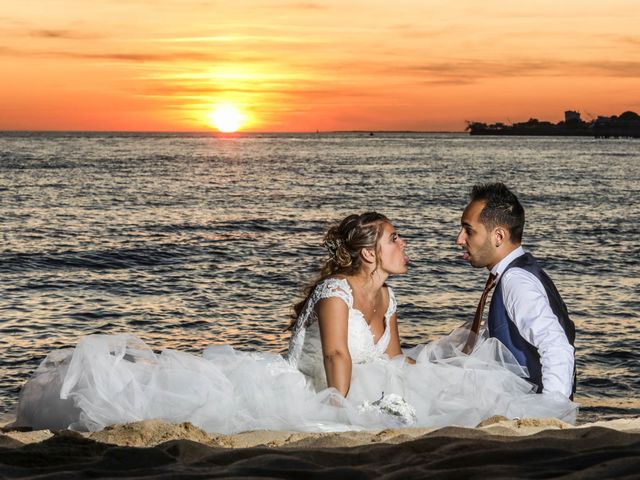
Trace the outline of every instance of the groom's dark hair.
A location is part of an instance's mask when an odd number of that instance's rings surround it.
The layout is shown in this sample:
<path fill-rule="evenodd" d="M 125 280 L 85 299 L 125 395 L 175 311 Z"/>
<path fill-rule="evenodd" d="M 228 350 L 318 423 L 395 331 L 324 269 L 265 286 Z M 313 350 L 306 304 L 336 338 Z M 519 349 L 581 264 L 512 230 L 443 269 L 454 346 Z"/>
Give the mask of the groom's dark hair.
<path fill-rule="evenodd" d="M 474 186 L 471 191 L 471 201 L 485 201 L 485 206 L 480 215 L 480 220 L 487 229 L 491 230 L 497 226 L 502 226 L 508 228 L 512 241 L 519 244 L 522 240 L 525 221 L 524 209 L 514 194 L 502 183 L 487 183 Z"/>

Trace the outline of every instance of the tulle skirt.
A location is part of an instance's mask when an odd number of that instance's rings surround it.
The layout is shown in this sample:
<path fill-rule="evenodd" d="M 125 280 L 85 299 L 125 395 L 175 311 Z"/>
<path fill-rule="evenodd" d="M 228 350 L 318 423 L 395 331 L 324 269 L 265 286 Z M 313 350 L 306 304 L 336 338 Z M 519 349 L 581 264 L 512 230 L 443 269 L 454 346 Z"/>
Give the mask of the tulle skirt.
<path fill-rule="evenodd" d="M 402 356 L 394 358 L 381 357 L 371 362 L 353 365 L 350 391 L 346 399 L 332 388 L 314 392 L 311 381 L 280 355 L 269 353 L 245 352 L 221 345 L 207 348 L 201 356 L 170 350 L 156 354 L 141 340 L 131 335 L 93 335 L 82 338 L 75 348 L 54 351 L 43 361 L 22 390 L 17 415 L 17 425 L 39 428 L 97 431 L 109 425 L 151 419 L 161 419 L 172 422 L 190 422 L 209 432 L 230 433 L 261 429 L 303 431 L 341 431 L 410 426 L 439 427 L 449 425 L 473 427 L 490 416 L 521 417 L 555 417 L 574 424 L 578 405 L 560 396 L 534 394 L 534 387 L 522 377 L 527 374 L 500 343 L 493 339 L 481 339 L 471 355 L 462 354 L 459 347 L 469 331 L 459 330 L 438 341 L 404 352 L 417 363 L 411 364 Z M 393 394 L 401 396 L 416 413 L 411 423 L 387 412 L 361 408 L 363 404 Z"/>

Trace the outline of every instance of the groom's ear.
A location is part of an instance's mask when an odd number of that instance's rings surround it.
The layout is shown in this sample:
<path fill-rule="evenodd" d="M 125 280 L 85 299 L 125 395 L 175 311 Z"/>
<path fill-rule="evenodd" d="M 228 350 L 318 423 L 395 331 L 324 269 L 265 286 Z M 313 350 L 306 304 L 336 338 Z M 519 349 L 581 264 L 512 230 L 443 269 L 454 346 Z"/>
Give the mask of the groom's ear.
<path fill-rule="evenodd" d="M 363 248 L 360 253 L 364 261 L 368 263 L 375 263 L 376 258 L 374 249 L 367 248 Z"/>
<path fill-rule="evenodd" d="M 503 243 L 509 239 L 508 231 L 503 227 L 499 226 L 494 229 L 494 235 L 495 247 L 500 247 Z"/>

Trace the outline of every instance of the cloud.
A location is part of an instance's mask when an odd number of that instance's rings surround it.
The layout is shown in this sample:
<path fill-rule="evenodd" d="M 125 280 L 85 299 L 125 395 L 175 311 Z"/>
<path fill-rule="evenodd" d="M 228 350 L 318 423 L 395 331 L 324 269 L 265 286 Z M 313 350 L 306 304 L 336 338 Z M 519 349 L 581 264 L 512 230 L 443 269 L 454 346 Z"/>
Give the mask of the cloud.
<path fill-rule="evenodd" d="M 313 11 L 328 10 L 327 6 L 321 3 L 315 2 L 291 2 L 287 3 L 275 4 L 269 6 L 265 6 L 262 8 L 279 9 L 285 9 Z"/>
<path fill-rule="evenodd" d="M 640 62 L 632 61 L 601 60 L 595 61 L 573 61 L 549 59 L 535 59 L 531 60 L 497 61 L 462 60 L 443 62 L 437 62 L 407 66 L 405 70 L 417 73 L 424 72 L 434 78 L 426 80 L 430 82 L 453 84 L 458 83 L 465 84 L 472 83 L 478 79 L 497 78 L 529 77 L 536 76 L 570 77 L 593 76 L 639 78 L 640 74 Z"/>
<path fill-rule="evenodd" d="M 205 51 L 189 50 L 169 52 L 140 52 L 130 51 L 118 52 L 114 51 L 108 52 L 84 52 L 65 50 L 37 50 L 19 49 L 0 45 L 0 56 L 54 58 L 62 58 L 80 60 L 101 60 L 108 61 L 164 63 L 191 62 L 199 62 L 210 63 L 236 61 L 242 62 L 261 61 L 265 60 L 254 56 L 244 56 L 230 52 L 222 54 Z"/>
<path fill-rule="evenodd" d="M 226 35 L 221 35 L 162 38 L 152 38 L 145 40 L 146 42 L 161 43 L 203 43 L 207 44 L 214 43 L 239 43 L 241 42 L 247 45 L 263 46 L 265 42 L 274 43 L 292 44 L 299 45 L 302 40 L 296 36 L 268 35 L 244 35 L 234 34 Z M 321 45 L 330 43 L 325 40 L 312 40 L 305 38 L 304 42 L 306 46 L 310 44 Z"/>
<path fill-rule="evenodd" d="M 155 62 L 200 61 L 216 61 L 220 58 L 208 52 L 183 51 L 181 52 L 153 53 L 141 52 L 143 53 L 131 52 L 82 53 L 68 52 L 49 52 L 51 55 L 82 59 L 101 60 L 127 61 L 134 62 Z"/>
<path fill-rule="evenodd" d="M 402 37 L 408 39 L 418 40 L 431 39 L 451 35 L 451 28 L 445 29 L 426 29 L 418 25 L 410 24 L 396 24 L 389 27 L 390 32 L 392 32 L 394 38 Z"/>
<path fill-rule="evenodd" d="M 579 65 L 585 68 L 585 74 L 591 73 L 598 74 L 605 76 L 623 77 L 634 78 L 640 77 L 640 61 L 599 61 L 597 62 L 586 62 Z"/>
<path fill-rule="evenodd" d="M 430 85 L 437 86 L 456 86 L 469 85 L 477 83 L 477 79 L 465 78 L 455 78 L 443 78 L 439 79 L 425 80 L 419 83 Z"/>
<path fill-rule="evenodd" d="M 633 36 L 627 35 L 629 36 L 615 35 L 607 35 L 606 38 L 611 38 L 618 44 L 626 45 L 630 45 L 635 47 L 640 46 L 640 36 Z"/>
<path fill-rule="evenodd" d="M 202 83 L 194 84 L 183 84 L 167 83 L 152 86 L 143 90 L 142 94 L 147 96 L 200 98 L 223 93 L 237 93 L 247 95 L 270 95 L 291 96 L 305 98 L 317 98 L 330 99 L 340 97 L 367 97 L 371 95 L 356 87 L 348 88 L 339 85 L 334 88 L 311 87 L 301 87 L 294 84 L 279 83 L 272 86 L 266 86 L 261 83 L 255 86 L 247 85 L 240 87 Z"/>
<path fill-rule="evenodd" d="M 179 65 L 194 74 L 204 73 L 217 66 L 226 67 L 235 65 L 251 67 L 258 64 L 261 72 L 271 72 L 271 78 L 280 79 L 279 72 L 289 72 L 289 76 L 298 76 L 297 80 L 306 84 L 313 83 L 312 76 L 318 81 L 333 82 L 343 79 L 352 85 L 366 78 L 382 83 L 426 83 L 436 85 L 468 85 L 484 79 L 530 77 L 601 77 L 640 78 L 640 61 L 632 60 L 598 59 L 578 60 L 551 58 L 509 58 L 489 60 L 470 58 L 430 61 L 414 61 L 388 55 L 379 55 L 374 59 L 329 58 L 311 54 L 300 56 L 298 51 L 291 51 L 289 55 L 284 55 L 282 50 L 264 52 L 241 45 L 223 49 L 194 46 L 177 50 L 141 48 L 137 50 L 115 49 L 106 50 L 54 49 L 17 48 L 9 45 L 0 45 L 0 56 L 28 58 L 59 58 L 80 61 L 87 60 L 129 63 L 147 63 L 161 67 L 166 71 Z M 43 38 L 82 39 L 82 33 L 68 30 L 34 30 L 33 34 Z M 631 44 L 640 44 L 638 36 L 620 36 L 619 41 Z"/>
<path fill-rule="evenodd" d="M 17 19 L 12 17 L 4 16 L 0 16 L 0 25 L 2 25 L 4 31 L 8 27 L 13 28 L 17 27 L 19 28 L 23 28 L 28 25 L 27 22 L 21 19 Z"/>
<path fill-rule="evenodd" d="M 94 34 L 88 34 L 70 30 L 58 29 L 39 29 L 30 31 L 29 34 L 32 37 L 50 39 L 70 39 L 77 40 L 96 39 L 101 37 Z"/>
<path fill-rule="evenodd" d="M 20 50 L 12 47 L 8 47 L 3 45 L 0 45 L 0 56 L 10 57 L 17 56 L 22 56 L 23 52 Z"/>

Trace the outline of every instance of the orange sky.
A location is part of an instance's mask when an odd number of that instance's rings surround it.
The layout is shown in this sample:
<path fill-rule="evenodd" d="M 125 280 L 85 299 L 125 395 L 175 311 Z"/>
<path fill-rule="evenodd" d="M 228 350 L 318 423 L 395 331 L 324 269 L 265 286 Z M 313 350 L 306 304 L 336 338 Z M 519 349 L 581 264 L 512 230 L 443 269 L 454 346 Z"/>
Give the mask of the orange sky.
<path fill-rule="evenodd" d="M 181 131 L 208 130 L 207 115 L 218 104 L 233 104 L 243 112 L 247 131 L 384 130 L 464 130 L 466 120 L 495 121 L 523 121 L 531 117 L 559 121 L 565 109 L 576 109 L 586 117 L 640 109 L 640 3 L 636 0 L 540 0 L 533 2 L 478 0 L 351 1 L 155 0 L 0 0 L 0 130 L 96 130 Z"/>

